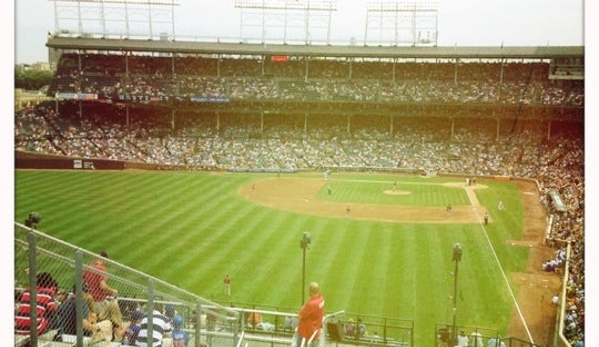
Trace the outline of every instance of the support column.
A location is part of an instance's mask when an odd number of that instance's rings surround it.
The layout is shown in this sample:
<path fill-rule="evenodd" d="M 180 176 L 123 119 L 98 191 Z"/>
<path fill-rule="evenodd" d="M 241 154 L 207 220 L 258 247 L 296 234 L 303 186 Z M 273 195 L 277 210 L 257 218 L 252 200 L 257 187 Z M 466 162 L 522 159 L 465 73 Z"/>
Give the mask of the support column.
<path fill-rule="evenodd" d="M 347 134 L 351 134 L 351 115 L 350 113 L 347 117 L 347 126 L 346 128 Z"/>
<path fill-rule="evenodd" d="M 496 119 L 497 126 L 496 127 L 496 140 L 498 140 L 500 136 L 500 119 L 498 116 Z"/>
<path fill-rule="evenodd" d="M 306 112 L 304 115 L 304 133 L 307 133 L 307 119 L 308 115 Z"/>
<path fill-rule="evenodd" d="M 216 120 L 216 128 L 217 132 L 220 132 L 220 114 L 217 110 L 216 117 L 217 117 Z"/>

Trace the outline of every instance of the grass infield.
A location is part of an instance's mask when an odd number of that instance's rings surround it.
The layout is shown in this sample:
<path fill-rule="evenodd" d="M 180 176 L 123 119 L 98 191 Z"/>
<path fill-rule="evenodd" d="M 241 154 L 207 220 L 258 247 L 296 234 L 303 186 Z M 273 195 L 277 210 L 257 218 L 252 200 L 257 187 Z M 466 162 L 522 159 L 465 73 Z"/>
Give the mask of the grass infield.
<path fill-rule="evenodd" d="M 480 204 L 492 212 L 493 222 L 484 227 L 479 223 L 456 224 L 432 223 L 403 223 L 323 217 L 271 208 L 248 201 L 239 192 L 241 188 L 268 175 L 182 172 L 22 171 L 18 169 L 15 173 L 15 220 L 22 222 L 32 210 L 41 214 L 40 231 L 94 252 L 105 250 L 115 260 L 214 301 L 256 303 L 263 307 L 276 306 L 297 310 L 301 306 L 302 251 L 298 244 L 304 231 L 311 232 L 312 244 L 306 255 L 306 282 L 318 281 L 326 298 L 327 312 L 342 310 L 359 314 L 414 320 L 416 346 L 433 345 L 435 323 L 452 322 L 453 269 L 452 254 L 453 245 L 458 242 L 463 245 L 463 256 L 459 269 L 457 303 L 458 309 L 457 324 L 495 329 L 505 335 L 514 306 L 486 236 L 486 232 L 506 274 L 524 271 L 529 248 L 510 246 L 505 240 L 520 240 L 523 227 L 523 208 L 516 185 L 509 182 L 483 181 L 488 188 L 475 191 Z M 347 204 L 360 203 L 421 206 L 435 206 L 444 211 L 448 201 L 454 206 L 467 205 L 471 202 L 463 189 L 449 189 L 435 183 L 464 181 L 450 178 L 426 178 L 380 174 L 336 174 L 334 194 L 329 195 L 325 184 L 314 198 Z M 232 277 L 232 297 L 224 298 L 222 290 L 222 279 L 226 273 Z M 381 190 L 390 189 L 394 180 L 403 194 L 382 194 Z M 498 213 L 496 207 L 500 198 L 508 208 L 508 212 Z M 316 174 L 300 174 L 293 177 L 322 178 Z M 518 285 L 514 283 L 512 288 L 518 293 Z"/>

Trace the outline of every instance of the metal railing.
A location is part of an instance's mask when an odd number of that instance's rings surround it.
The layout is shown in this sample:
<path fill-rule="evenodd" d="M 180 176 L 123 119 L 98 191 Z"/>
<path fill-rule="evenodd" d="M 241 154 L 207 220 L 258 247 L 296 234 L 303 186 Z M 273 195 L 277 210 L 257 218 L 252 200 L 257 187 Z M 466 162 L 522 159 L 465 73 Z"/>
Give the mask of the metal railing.
<path fill-rule="evenodd" d="M 15 222 L 14 248 L 15 290 L 15 316 L 27 321 L 23 326 L 18 327 L 15 319 L 15 345 L 42 346 L 50 342 L 55 346 L 69 345 L 84 346 L 89 340 L 92 334 L 84 329 L 84 319 L 91 320 L 92 305 L 87 305 L 87 310 L 82 307 L 88 303 L 75 293 L 91 292 L 83 280 L 85 272 L 98 274 L 106 276 L 106 284 L 117 291 L 118 295 L 106 297 L 106 301 L 115 301 L 118 305 L 119 317 L 110 319 L 122 328 L 127 327 L 135 311 L 147 315 L 157 310 L 171 319 L 179 315 L 185 324 L 181 327 L 190 335 L 190 346 L 200 347 L 213 337 L 219 341 L 218 345 L 235 347 L 240 339 L 240 314 L 236 311 L 213 302 L 153 277 L 99 255 L 77 247 Z M 40 285 L 47 286 L 42 280 L 46 281 L 47 277 L 51 278 L 52 296 L 52 305 L 47 304 L 41 294 Z M 67 315 L 60 308 L 70 300 L 74 300 L 75 314 Z M 100 271 L 90 265 L 100 259 L 106 265 L 106 272 Z M 119 345 L 124 342 L 119 334 L 115 333 L 112 339 L 112 344 Z M 150 336 L 154 329 L 151 318 L 146 326 Z M 88 312 L 88 316 L 83 316 L 82 312 Z M 39 310 L 28 310 L 35 307 Z"/>

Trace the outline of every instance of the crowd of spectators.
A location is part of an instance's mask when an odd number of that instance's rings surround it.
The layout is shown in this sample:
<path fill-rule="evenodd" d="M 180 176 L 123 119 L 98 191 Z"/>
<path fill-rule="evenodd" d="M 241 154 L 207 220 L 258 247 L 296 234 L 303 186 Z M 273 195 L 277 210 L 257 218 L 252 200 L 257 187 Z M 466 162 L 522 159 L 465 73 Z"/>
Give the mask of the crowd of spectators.
<path fill-rule="evenodd" d="M 404 62 L 400 63 L 314 59 L 296 59 L 283 62 L 274 62 L 264 59 L 248 58 L 160 57 L 89 54 L 81 56 L 74 54 L 65 54 L 60 59 L 54 81 L 48 93 L 80 93 L 93 94 L 102 99 L 118 100 L 187 99 L 195 97 L 234 100 L 251 100 L 300 101 L 305 100 L 398 103 L 459 103 L 523 105 L 582 106 L 584 102 L 584 83 L 580 81 L 553 81 L 548 78 L 550 64 L 541 62 L 485 63 L 473 62 L 456 64 L 452 62 L 434 63 Z"/>
<path fill-rule="evenodd" d="M 214 121 L 216 115 L 179 112 L 176 123 L 171 115 L 145 108 L 142 116 L 124 116 L 122 108 L 110 105 L 87 110 L 82 116 L 76 104 L 66 102 L 59 109 L 51 102 L 17 112 L 15 122 L 15 148 L 19 150 L 78 157 L 153 163 L 192 170 L 270 169 L 275 170 L 321 170 L 325 168 L 416 169 L 425 172 L 467 173 L 479 176 L 498 175 L 532 178 L 539 182 L 541 201 L 554 218 L 548 239 L 561 255 L 567 241 L 572 245 L 568 266 L 566 336 L 573 345 L 584 340 L 584 141 L 581 124 L 565 122 L 553 127 L 549 136 L 548 123 L 538 120 L 505 119 L 513 124 L 498 131 L 496 122 L 483 118 L 467 117 L 454 128 L 445 117 L 402 117 L 389 128 L 389 116 L 352 116 L 351 128 L 344 118 L 329 117 L 306 124 L 284 115 L 265 126 L 245 115 L 219 123 Z M 547 79 L 549 63 L 472 63 L 464 64 L 446 63 L 430 64 L 413 62 L 397 64 L 387 62 L 310 60 L 294 59 L 281 63 L 264 60 L 193 57 L 162 57 L 64 54 L 60 60 L 52 91 L 97 93 L 100 99 L 121 99 L 125 94 L 167 98 L 196 96 L 248 100 L 306 100 L 355 102 L 446 103 L 466 104 L 471 103 L 579 106 L 584 105 L 584 87 L 579 81 L 556 83 Z M 551 191 L 558 192 L 566 204 L 567 212 L 554 211 L 549 195 Z"/>

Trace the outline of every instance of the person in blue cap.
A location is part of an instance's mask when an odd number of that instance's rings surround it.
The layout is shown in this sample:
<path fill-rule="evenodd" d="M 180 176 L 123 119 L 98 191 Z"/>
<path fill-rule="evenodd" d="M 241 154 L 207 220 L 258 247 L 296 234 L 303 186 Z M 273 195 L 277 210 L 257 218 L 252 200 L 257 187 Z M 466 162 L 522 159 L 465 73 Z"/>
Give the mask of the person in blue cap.
<path fill-rule="evenodd" d="M 171 334 L 173 342 L 173 347 L 187 347 L 189 340 L 187 332 L 183 330 L 184 320 L 182 316 L 178 315 L 173 318 L 173 330 Z"/>

